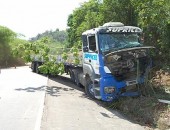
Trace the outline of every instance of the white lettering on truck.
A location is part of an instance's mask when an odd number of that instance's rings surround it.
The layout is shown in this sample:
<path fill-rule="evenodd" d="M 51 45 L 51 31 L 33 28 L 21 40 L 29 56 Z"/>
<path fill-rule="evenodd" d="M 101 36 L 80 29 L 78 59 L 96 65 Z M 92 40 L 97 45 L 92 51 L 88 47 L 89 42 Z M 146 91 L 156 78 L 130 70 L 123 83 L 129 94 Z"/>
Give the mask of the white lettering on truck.
<path fill-rule="evenodd" d="M 111 27 L 109 28 L 108 28 L 107 32 L 141 32 L 141 30 L 137 28 L 129 27 Z"/>

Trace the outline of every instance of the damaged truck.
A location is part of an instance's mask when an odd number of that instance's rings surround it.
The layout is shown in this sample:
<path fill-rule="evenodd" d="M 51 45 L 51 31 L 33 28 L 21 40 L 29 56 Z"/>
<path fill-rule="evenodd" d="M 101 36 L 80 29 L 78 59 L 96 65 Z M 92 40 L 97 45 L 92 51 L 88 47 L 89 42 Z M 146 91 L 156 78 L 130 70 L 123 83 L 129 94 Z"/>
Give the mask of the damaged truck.
<path fill-rule="evenodd" d="M 105 101 L 112 101 L 120 97 L 125 96 L 137 96 L 141 94 L 142 87 L 146 87 L 144 82 L 147 82 L 148 74 L 152 66 L 152 62 L 151 51 L 154 47 L 148 46 L 143 46 L 142 31 L 139 27 L 130 26 L 126 26 L 119 22 L 109 22 L 111 23 L 106 23 L 102 26 L 85 31 L 82 35 L 82 41 L 81 64 L 77 65 L 73 65 L 75 64 L 70 62 L 65 62 L 64 65 L 66 73 L 70 73 L 70 79 L 78 85 L 81 85 L 85 87 L 85 91 L 88 96 L 92 98 L 96 98 Z M 32 66 L 36 66 L 37 61 L 34 61 Z"/>

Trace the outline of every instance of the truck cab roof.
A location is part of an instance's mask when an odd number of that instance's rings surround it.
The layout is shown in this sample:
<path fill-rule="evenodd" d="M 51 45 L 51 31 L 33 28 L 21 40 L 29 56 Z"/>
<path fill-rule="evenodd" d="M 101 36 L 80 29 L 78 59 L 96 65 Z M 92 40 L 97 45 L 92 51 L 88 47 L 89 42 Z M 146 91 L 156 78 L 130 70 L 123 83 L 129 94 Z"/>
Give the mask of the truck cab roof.
<path fill-rule="evenodd" d="M 142 33 L 142 31 L 139 27 L 131 26 L 124 26 L 124 24 L 120 22 L 108 22 L 110 23 L 106 23 L 102 26 L 97 27 L 99 28 L 94 28 L 86 31 L 81 34 L 83 35 L 93 35 L 97 33 Z"/>

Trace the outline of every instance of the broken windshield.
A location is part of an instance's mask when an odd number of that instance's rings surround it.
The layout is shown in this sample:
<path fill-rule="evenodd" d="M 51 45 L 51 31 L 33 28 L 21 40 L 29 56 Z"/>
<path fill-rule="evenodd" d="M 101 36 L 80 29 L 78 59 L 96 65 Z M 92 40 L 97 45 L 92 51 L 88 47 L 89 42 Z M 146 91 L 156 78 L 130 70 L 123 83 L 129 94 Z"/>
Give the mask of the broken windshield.
<path fill-rule="evenodd" d="M 127 48 L 138 47 L 143 45 L 139 42 L 139 38 L 138 34 L 130 33 L 111 33 L 113 34 L 109 33 L 105 33 L 103 34 L 99 34 L 99 40 L 100 50 L 103 52 L 107 52 L 114 51 Z"/>

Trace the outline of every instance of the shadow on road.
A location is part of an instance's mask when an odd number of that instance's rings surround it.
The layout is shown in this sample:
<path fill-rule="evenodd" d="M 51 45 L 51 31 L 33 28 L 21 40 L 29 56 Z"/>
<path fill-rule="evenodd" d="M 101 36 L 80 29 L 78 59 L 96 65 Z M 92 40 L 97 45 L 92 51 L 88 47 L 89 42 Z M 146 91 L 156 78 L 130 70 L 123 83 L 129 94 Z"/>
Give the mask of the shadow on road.
<path fill-rule="evenodd" d="M 113 108 L 115 102 L 116 105 L 117 101 L 111 102 L 104 102 L 100 100 L 94 99 L 89 98 L 85 93 L 84 88 L 82 87 L 77 86 L 76 84 L 72 82 L 70 78 L 61 76 L 56 76 L 58 77 L 52 77 L 49 79 L 55 82 L 59 83 L 63 85 L 65 85 L 70 88 L 66 88 L 55 86 L 50 86 L 50 85 L 49 83 L 48 89 L 53 91 L 52 92 L 47 94 L 51 94 L 49 95 L 53 96 L 53 93 L 57 95 L 57 92 L 59 96 L 60 91 L 68 91 L 77 90 L 83 92 L 79 97 L 82 98 L 86 98 L 86 99 L 94 101 L 99 107 L 102 107 L 106 109 L 112 113 L 113 114 L 110 114 L 103 112 L 98 113 L 101 114 L 103 117 L 108 118 L 114 118 L 115 116 L 124 120 L 126 120 L 135 124 L 138 124 L 143 126 L 145 125 L 140 122 L 136 122 L 135 120 L 127 118 L 123 113 L 119 112 L 119 110 Z"/>
<path fill-rule="evenodd" d="M 14 90 L 19 91 L 33 92 L 40 91 L 44 91 L 47 86 L 42 86 L 40 87 L 32 87 L 22 88 L 18 88 Z"/>
<path fill-rule="evenodd" d="M 101 101 L 89 98 L 85 93 L 84 87 L 82 86 L 78 86 L 74 83 L 72 82 L 70 78 L 62 76 L 59 76 L 55 77 L 50 77 L 49 79 L 53 81 L 61 84 L 66 86 L 70 88 L 71 89 L 61 87 L 61 88 L 60 87 L 56 86 L 55 87 L 60 88 L 60 89 L 58 89 L 58 93 L 59 91 L 60 90 L 65 90 L 63 91 L 73 90 L 77 90 L 83 92 L 79 97 L 82 98 L 86 98 L 90 100 L 96 101 L 97 104 L 97 102 L 101 102 Z M 52 89 L 54 86 L 50 86 L 50 85 L 49 83 L 48 89 Z"/>
<path fill-rule="evenodd" d="M 78 86 L 74 83 L 72 82 L 70 78 L 63 76 L 59 76 L 59 75 L 55 77 L 50 77 L 49 79 L 56 82 L 61 84 L 72 88 L 73 89 L 80 90 L 78 91 L 84 92 L 84 90 L 82 86 Z"/>
<path fill-rule="evenodd" d="M 124 115 L 119 113 L 118 110 L 110 109 L 110 103 L 101 101 L 99 100 L 89 98 L 85 93 L 83 87 L 79 87 L 70 80 L 70 78 L 62 76 L 57 76 L 55 77 L 50 77 L 48 83 L 48 85 L 46 86 L 35 87 L 19 88 L 18 88 L 14 90 L 18 91 L 33 92 L 44 91 L 49 95 L 54 97 L 58 97 L 61 96 L 61 93 L 66 92 L 67 94 L 71 94 L 76 93 L 72 91 L 75 90 L 77 90 L 82 92 L 79 97 L 81 98 L 85 98 L 89 100 L 93 100 L 99 107 L 102 107 L 106 109 L 112 113 L 112 115 L 111 115 L 107 113 L 102 112 L 98 113 L 100 114 L 106 118 L 113 118 L 113 116 L 115 116 L 122 119 L 127 120 L 133 123 L 139 124 L 139 123 L 132 120 L 127 119 Z M 61 84 L 61 86 L 55 86 L 54 84 L 50 85 L 50 80 L 55 83 L 55 82 Z M 67 87 L 63 87 L 63 85 L 65 86 Z"/>
<path fill-rule="evenodd" d="M 47 85 L 46 94 L 50 94 L 49 95 L 57 97 L 60 96 L 60 91 L 71 91 L 75 89 L 70 88 L 66 88 L 54 86 L 53 86 L 48 87 Z"/>
<path fill-rule="evenodd" d="M 84 92 L 84 89 L 81 87 L 76 86 L 70 79 L 70 78 L 65 77 L 61 76 L 60 76 L 53 77 L 55 76 L 51 77 L 48 79 L 59 83 L 66 86 L 70 87 L 71 88 L 66 88 L 59 86 L 53 86 L 52 84 L 52 86 L 48 84 L 47 86 L 33 87 L 21 88 L 17 88 L 14 90 L 18 91 L 33 92 L 42 91 L 46 91 L 46 94 L 48 94 L 52 96 L 60 96 L 60 91 L 71 91 L 75 89 L 80 91 L 83 92 Z M 87 97 L 84 93 L 82 96 L 83 97 Z M 44 76 L 43 74 L 42 76 Z"/>

